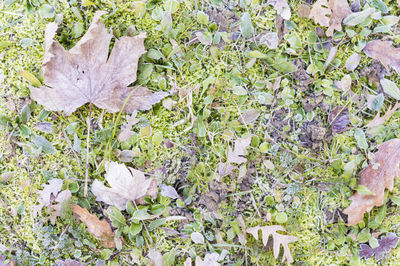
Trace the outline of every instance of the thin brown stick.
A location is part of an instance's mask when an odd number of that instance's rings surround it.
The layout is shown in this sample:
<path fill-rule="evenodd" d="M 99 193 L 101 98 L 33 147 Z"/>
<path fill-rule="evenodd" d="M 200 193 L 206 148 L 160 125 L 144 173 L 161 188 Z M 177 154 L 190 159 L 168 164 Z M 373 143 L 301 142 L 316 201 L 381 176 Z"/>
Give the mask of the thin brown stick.
<path fill-rule="evenodd" d="M 87 121 L 87 125 L 88 129 L 87 132 L 86 151 L 86 165 L 85 178 L 84 197 L 87 197 L 88 193 L 88 185 L 89 167 L 89 156 L 90 140 L 91 122 L 92 104 L 90 101 L 89 106 L 89 115 Z"/>

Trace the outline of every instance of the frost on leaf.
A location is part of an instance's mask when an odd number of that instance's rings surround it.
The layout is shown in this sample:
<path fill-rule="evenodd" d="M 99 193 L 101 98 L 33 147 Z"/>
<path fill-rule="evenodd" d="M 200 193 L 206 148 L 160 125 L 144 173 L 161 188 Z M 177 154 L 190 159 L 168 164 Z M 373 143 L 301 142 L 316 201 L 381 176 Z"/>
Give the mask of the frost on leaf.
<path fill-rule="evenodd" d="M 145 52 L 144 41 L 146 35 L 142 33 L 134 37 L 123 37 L 115 41 L 114 47 L 108 57 L 110 41 L 113 36 L 108 32 L 100 18 L 106 12 L 97 11 L 87 32 L 73 48 L 67 51 L 55 38 L 58 24 L 50 23 L 46 26 L 45 37 L 45 52 L 43 62 L 44 86 L 38 87 L 31 87 L 31 97 L 47 109 L 53 111 L 64 111 L 69 114 L 81 106 L 89 102 L 110 112 L 117 112 L 122 110 L 125 101 L 129 98 L 123 110 L 125 112 L 131 113 L 135 110 L 148 110 L 154 104 L 164 98 L 167 94 L 163 92 L 153 93 L 145 87 L 127 87 L 135 81 L 139 58 Z"/>
<path fill-rule="evenodd" d="M 351 10 L 347 0 L 330 0 L 329 2 L 326 0 L 317 0 L 314 4 L 309 14 L 309 18 L 314 20 L 317 23 L 322 26 L 328 27 L 326 34 L 328 36 L 333 36 L 334 30 L 340 31 L 342 28 L 341 24 L 344 18 L 351 14 Z"/>
<path fill-rule="evenodd" d="M 54 200 L 59 192 L 61 191 L 63 183 L 63 180 L 55 178 L 50 180 L 48 184 L 44 186 L 43 190 L 39 191 L 38 194 L 38 200 L 39 204 L 33 207 L 32 213 L 33 217 L 36 217 L 43 207 L 47 207 L 51 205 Z"/>
<path fill-rule="evenodd" d="M 272 5 L 277 12 L 277 14 L 281 16 L 283 19 L 288 20 L 290 19 L 291 15 L 291 11 L 289 6 L 287 2 L 287 0 L 269 0 L 267 3 L 267 4 Z"/>
<path fill-rule="evenodd" d="M 83 222 L 87 227 L 88 232 L 98 239 L 102 241 L 101 245 L 108 248 L 115 248 L 115 244 L 114 240 L 115 234 L 112 230 L 110 224 L 105 220 L 100 220 L 95 214 L 90 214 L 88 210 L 77 205 L 72 205 L 72 211 L 76 218 Z"/>
<path fill-rule="evenodd" d="M 388 233 L 386 237 L 382 237 L 378 242 L 379 246 L 375 248 L 371 248 L 369 245 L 365 244 L 361 244 L 360 247 L 361 248 L 359 251 L 360 257 L 367 259 L 371 258 L 374 254 L 376 260 L 380 260 L 384 254 L 390 251 L 390 249 L 394 248 L 397 246 L 399 238 L 394 234 L 392 233 Z"/>
<path fill-rule="evenodd" d="M 236 167 L 237 166 L 232 165 L 232 163 L 241 164 L 247 162 L 247 158 L 242 157 L 246 155 L 246 148 L 250 145 L 252 136 L 251 135 L 245 138 L 240 138 L 235 141 L 234 151 L 231 147 L 229 147 L 228 152 L 227 159 L 225 163 L 221 162 L 218 168 L 218 172 L 220 177 L 222 177 L 231 174 L 232 172 Z"/>
<path fill-rule="evenodd" d="M 123 164 L 119 164 L 115 162 L 110 162 L 105 166 L 106 172 L 106 177 L 105 177 L 111 188 L 107 187 L 101 182 L 97 180 L 94 180 L 91 190 L 96 197 L 96 201 L 102 201 L 110 205 L 116 206 L 120 210 L 125 210 L 128 201 L 136 201 L 136 202 L 145 196 L 152 196 L 154 199 L 158 193 L 158 185 L 156 179 L 146 179 L 143 172 L 127 167 Z"/>
<path fill-rule="evenodd" d="M 197 256 L 195 262 L 195 266 L 218 266 L 222 265 L 218 262 L 219 260 L 219 254 L 217 253 L 212 253 L 210 254 L 206 254 L 203 261 L 199 256 Z"/>
<path fill-rule="evenodd" d="M 280 234 L 276 231 L 280 231 L 287 232 L 282 226 L 276 225 L 270 226 L 258 226 L 247 229 L 247 232 L 253 235 L 256 240 L 258 240 L 258 231 L 261 230 L 262 234 L 262 240 L 265 247 L 268 242 L 269 236 L 272 235 L 273 245 L 273 253 L 276 260 L 279 256 L 280 246 L 282 245 L 284 253 L 283 252 L 282 262 L 286 260 L 288 263 L 292 263 L 293 259 L 288 245 L 290 243 L 298 240 L 298 238 L 293 236 Z"/>
<path fill-rule="evenodd" d="M 376 152 L 374 161 L 369 164 L 368 167 L 360 172 L 360 179 L 357 186 L 364 186 L 374 194 L 370 195 L 367 195 L 357 192 L 349 198 L 353 202 L 343 212 L 348 215 L 348 225 L 355 225 L 362 221 L 365 213 L 370 211 L 375 206 L 381 206 L 384 201 L 384 192 L 386 188 L 392 190 L 395 177 L 400 177 L 400 139 L 393 139 L 383 143 L 378 146 L 378 152 Z"/>
<path fill-rule="evenodd" d="M 384 67 L 385 67 L 388 71 L 390 67 L 394 69 L 400 75 L 400 48 L 394 48 L 391 41 L 374 40 L 367 43 L 363 50 L 366 55 L 374 59 L 379 60 Z"/>

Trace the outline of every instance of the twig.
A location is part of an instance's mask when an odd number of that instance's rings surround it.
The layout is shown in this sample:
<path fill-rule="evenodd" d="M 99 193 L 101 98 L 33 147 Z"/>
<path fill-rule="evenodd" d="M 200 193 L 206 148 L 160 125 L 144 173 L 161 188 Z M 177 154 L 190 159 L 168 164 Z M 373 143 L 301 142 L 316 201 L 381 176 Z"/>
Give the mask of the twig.
<path fill-rule="evenodd" d="M 88 128 L 87 132 L 86 151 L 86 165 L 85 180 L 84 193 L 84 197 L 87 197 L 88 193 L 88 184 L 89 166 L 89 150 L 90 140 L 91 122 L 92 104 L 90 101 L 89 106 L 89 115 L 87 121 L 87 126 Z"/>

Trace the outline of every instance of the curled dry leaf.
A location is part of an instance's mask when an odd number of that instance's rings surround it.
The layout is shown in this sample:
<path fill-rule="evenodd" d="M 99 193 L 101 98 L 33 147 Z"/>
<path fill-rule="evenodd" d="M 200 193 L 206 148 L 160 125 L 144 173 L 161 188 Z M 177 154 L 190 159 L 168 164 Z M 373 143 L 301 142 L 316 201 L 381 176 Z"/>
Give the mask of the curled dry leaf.
<path fill-rule="evenodd" d="M 340 31 L 342 28 L 341 24 L 344 18 L 351 14 L 351 10 L 347 0 L 330 0 L 329 2 L 326 0 L 317 0 L 312 7 L 311 12 L 310 10 L 309 18 L 314 20 L 317 23 L 322 26 L 328 27 L 326 34 L 328 37 L 333 36 L 334 30 Z"/>
<path fill-rule="evenodd" d="M 380 116 L 380 113 L 377 114 L 375 118 L 370 121 L 366 126 L 366 127 L 370 128 L 375 126 L 384 124 L 391 116 L 396 110 L 400 108 L 400 101 L 393 106 L 394 107 L 389 107 L 389 108 L 383 116 Z"/>
<path fill-rule="evenodd" d="M 366 55 L 374 59 L 379 60 L 384 67 L 385 67 L 388 71 L 390 67 L 394 69 L 400 75 L 400 48 L 394 48 L 391 41 L 374 40 L 367 43 L 363 50 Z"/>
<path fill-rule="evenodd" d="M 43 65 L 44 82 L 46 86 L 36 87 L 31 87 L 31 97 L 49 110 L 56 111 L 64 111 L 69 114 L 86 103 L 91 103 L 110 112 L 117 112 L 122 110 L 125 102 L 124 112 L 130 113 L 136 110 L 148 110 L 153 105 L 165 97 L 167 93 L 161 92 L 153 93 L 145 87 L 127 87 L 135 81 L 139 58 L 145 52 L 144 41 L 146 34 L 142 33 L 134 37 L 123 37 L 115 41 L 114 47 L 108 57 L 110 40 L 113 36 L 108 32 L 100 18 L 106 12 L 98 11 L 94 16 L 91 25 L 86 33 L 73 48 L 67 52 L 55 38 L 57 23 L 49 23 L 46 28 L 45 35 L 45 51 Z"/>
<path fill-rule="evenodd" d="M 269 0 L 267 3 L 267 4 L 272 5 L 277 12 L 277 14 L 281 16 L 283 19 L 288 20 L 290 19 L 291 15 L 291 11 L 289 6 L 286 0 Z"/>
<path fill-rule="evenodd" d="M 368 167 L 361 171 L 360 174 L 359 186 L 364 186 L 374 194 L 370 195 L 367 195 L 357 192 L 349 198 L 353 202 L 343 212 L 348 215 L 348 225 L 355 225 L 362 221 L 365 213 L 370 211 L 375 206 L 381 206 L 384 201 L 384 192 L 386 188 L 391 191 L 393 188 L 394 178 L 399 177 L 400 175 L 400 139 L 393 139 L 383 143 L 378 146 L 378 152 L 376 152 L 374 162 L 369 163 Z"/>
<path fill-rule="evenodd" d="M 272 235 L 273 245 L 273 251 L 275 259 L 277 259 L 279 255 L 280 247 L 282 244 L 284 252 L 282 258 L 282 262 L 286 260 L 288 263 L 292 263 L 293 260 L 288 244 L 292 242 L 297 241 L 298 238 L 293 236 L 280 234 L 276 231 L 280 231 L 287 232 L 282 226 L 276 225 L 270 226 L 258 226 L 246 229 L 248 233 L 252 234 L 255 239 L 258 240 L 258 231 L 261 230 L 262 234 L 262 240 L 265 247 L 268 242 L 269 236 Z"/>
<path fill-rule="evenodd" d="M 361 244 L 360 247 L 359 253 L 361 258 L 369 259 L 370 258 L 374 255 L 376 260 L 380 260 L 385 253 L 389 252 L 392 248 L 396 248 L 396 247 L 398 243 L 399 239 L 396 235 L 392 233 L 388 233 L 386 237 L 382 237 L 378 242 L 379 246 L 375 248 L 371 248 L 369 245 L 365 244 Z"/>
<path fill-rule="evenodd" d="M 143 172 L 127 167 L 123 164 L 119 164 L 115 162 L 111 162 L 106 165 L 106 181 L 110 184 L 111 188 L 105 186 L 102 182 L 95 180 L 92 185 L 91 191 L 96 197 L 96 201 L 102 201 L 110 205 L 114 205 L 120 210 L 125 210 L 128 201 L 134 201 L 138 203 L 144 203 L 142 199 L 145 196 L 151 196 L 155 198 L 158 192 L 158 182 L 154 179 L 146 179 Z"/>
<path fill-rule="evenodd" d="M 250 134 L 248 137 L 244 138 L 240 138 L 235 141 L 235 146 L 233 151 L 231 147 L 229 147 L 228 152 L 227 159 L 225 163 L 221 162 L 218 168 L 218 172 L 220 177 L 231 174 L 232 172 L 236 167 L 237 166 L 232 165 L 232 163 L 241 164 L 247 162 L 247 158 L 242 157 L 246 155 L 246 150 L 249 145 L 250 145 L 252 136 Z"/>
<path fill-rule="evenodd" d="M 77 205 L 72 204 L 72 210 L 73 214 L 82 222 L 87 226 L 88 232 L 98 239 L 102 241 L 101 246 L 109 248 L 115 248 L 115 244 L 114 240 L 115 234 L 112 230 L 111 227 L 106 220 L 100 220 L 95 214 L 90 214 L 88 210 Z"/>

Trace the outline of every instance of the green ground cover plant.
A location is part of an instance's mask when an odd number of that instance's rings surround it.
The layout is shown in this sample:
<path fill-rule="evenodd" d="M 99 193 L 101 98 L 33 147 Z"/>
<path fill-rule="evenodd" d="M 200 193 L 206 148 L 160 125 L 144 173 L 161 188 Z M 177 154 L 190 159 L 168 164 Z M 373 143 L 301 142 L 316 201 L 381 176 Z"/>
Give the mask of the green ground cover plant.
<path fill-rule="evenodd" d="M 399 174 L 400 102 L 400 2 L 384 0 L 347 1 L 225 0 L 119 0 L 83 1 L 5 0 L 0 5 L 0 265 L 311 265 L 397 265 L 400 258 L 398 243 L 400 217 Z M 129 46 L 128 42 L 139 39 L 142 44 Z"/>

